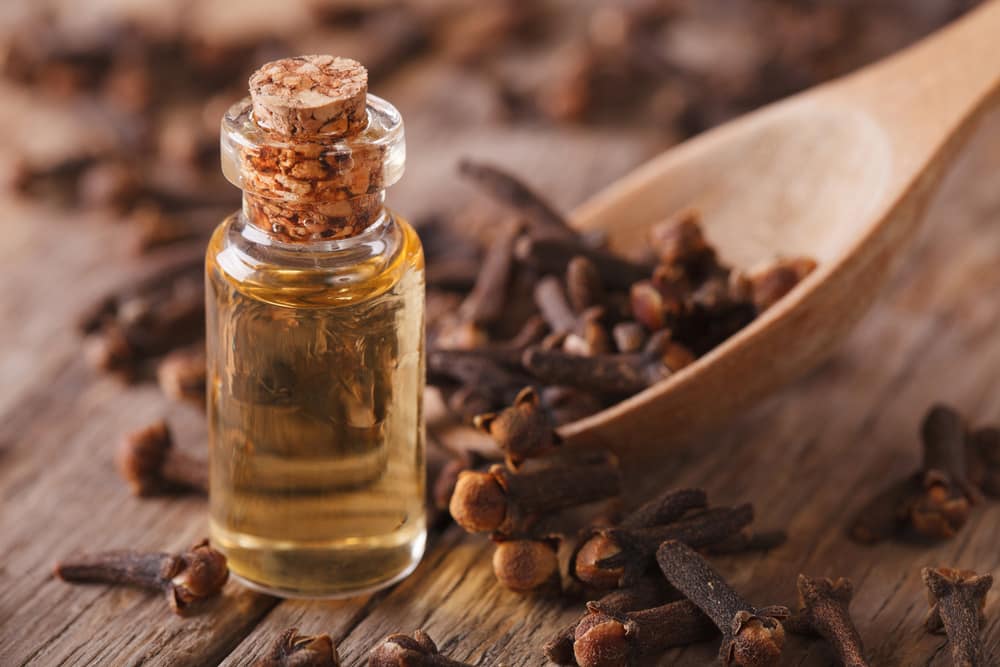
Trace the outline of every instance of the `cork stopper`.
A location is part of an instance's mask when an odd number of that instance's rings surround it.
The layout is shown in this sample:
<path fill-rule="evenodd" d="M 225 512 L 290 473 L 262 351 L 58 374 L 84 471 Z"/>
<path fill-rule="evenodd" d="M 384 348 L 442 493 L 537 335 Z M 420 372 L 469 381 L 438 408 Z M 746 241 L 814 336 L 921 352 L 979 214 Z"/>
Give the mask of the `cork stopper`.
<path fill-rule="evenodd" d="M 260 126 L 278 134 L 289 136 L 325 135 L 331 137 L 343 137 L 359 134 L 366 126 L 367 71 L 363 65 L 352 59 L 323 55 L 306 55 L 273 61 L 264 65 L 249 78 L 249 85 L 254 116 Z"/>
<path fill-rule="evenodd" d="M 243 190 L 243 211 L 248 222 L 277 241 L 289 243 L 344 239 L 361 233 L 383 214 L 384 189 L 400 178 L 405 163 L 405 145 L 402 118 L 390 103 L 367 93 L 367 72 L 359 62 L 344 58 L 311 55 L 279 60 L 263 65 L 250 79 L 250 97 L 234 104 L 222 118 L 222 169 L 228 180 Z"/>

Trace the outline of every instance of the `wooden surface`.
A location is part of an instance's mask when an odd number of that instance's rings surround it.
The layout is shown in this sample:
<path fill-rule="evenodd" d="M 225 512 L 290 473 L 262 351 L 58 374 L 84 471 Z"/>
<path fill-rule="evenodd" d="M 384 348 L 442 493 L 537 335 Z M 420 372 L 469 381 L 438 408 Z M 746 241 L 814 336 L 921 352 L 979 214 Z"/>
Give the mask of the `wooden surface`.
<path fill-rule="evenodd" d="M 580 613 L 580 602 L 513 594 L 494 584 L 488 541 L 450 528 L 432 539 L 427 556 L 412 577 L 385 593 L 341 602 L 280 602 L 228 585 L 225 594 L 188 619 L 175 618 L 158 595 L 95 586 L 73 587 L 52 578 L 53 561 L 76 550 L 110 548 L 179 549 L 206 533 L 205 503 L 197 499 L 134 499 L 115 476 L 111 459 L 120 434 L 166 413 L 176 426 L 183 446 L 196 448 L 204 429 L 198 412 L 169 403 L 154 386 L 125 387 L 86 368 L 72 323 L 77 311 L 142 266 L 127 259 L 122 227 L 34 206 L 5 201 L 0 222 L 0 323 L 0 665 L 248 665 L 287 626 L 334 635 L 345 665 L 363 665 L 367 650 L 387 633 L 423 627 L 449 655 L 480 665 L 543 665 L 539 649 L 552 631 Z M 873 548 L 854 545 L 843 536 L 850 515 L 887 479 L 913 470 L 919 459 L 916 430 L 925 408 L 936 399 L 953 402 L 977 421 L 1000 421 L 1000 395 L 995 390 L 1000 364 L 1000 300 L 1000 112 L 987 117 L 932 207 L 923 233 L 873 310 L 829 363 L 711 436 L 665 449 L 657 461 L 629 470 L 634 499 L 663 486 L 704 485 L 715 503 L 754 501 L 760 527 L 787 527 L 791 540 L 770 554 L 715 559 L 736 588 L 757 604 L 793 603 L 796 574 L 851 576 L 857 591 L 852 609 L 874 665 L 948 665 L 950 653 L 941 637 L 924 635 L 921 624 L 926 606 L 918 569 L 940 563 L 1000 574 L 1000 503 L 980 507 L 958 538 L 936 547 L 888 544 Z M 514 167 L 551 191 L 558 205 L 570 207 L 659 148 L 647 136 L 578 130 L 482 129 L 489 111 L 465 109 L 463 125 L 450 129 L 418 112 L 434 98 L 447 99 L 447 86 L 411 76 L 378 93 L 399 102 L 408 123 L 410 171 L 389 199 L 408 214 L 455 206 L 466 193 L 453 176 L 454 157 L 469 153 Z M 823 644 L 790 638 L 783 664 L 818 666 L 833 664 Z M 667 653 L 657 665 L 705 665 L 713 662 L 718 644 L 711 642 Z M 992 664 L 1000 664 L 1000 591 L 988 597 L 985 637 Z"/>

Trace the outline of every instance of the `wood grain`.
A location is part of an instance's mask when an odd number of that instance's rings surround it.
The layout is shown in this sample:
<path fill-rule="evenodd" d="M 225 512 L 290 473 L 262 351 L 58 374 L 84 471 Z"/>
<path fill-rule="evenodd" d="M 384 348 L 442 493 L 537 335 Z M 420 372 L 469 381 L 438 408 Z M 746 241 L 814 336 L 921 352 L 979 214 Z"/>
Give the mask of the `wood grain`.
<path fill-rule="evenodd" d="M 166 402 L 153 386 L 124 387 L 85 368 L 70 324 L 81 305 L 142 267 L 108 260 L 124 255 L 119 228 L 25 205 L 4 204 L 2 219 L 0 314 L 0 634 L 0 665 L 248 665 L 280 631 L 293 624 L 308 632 L 328 632 L 339 641 L 345 665 L 363 665 L 366 651 L 387 633 L 425 627 L 448 655 L 480 665 L 541 665 L 540 644 L 582 610 L 578 602 L 514 594 L 494 584 L 488 541 L 451 528 L 434 537 L 425 560 L 411 578 L 387 592 L 341 602 L 275 601 L 229 585 L 224 596 L 190 619 L 175 618 L 158 595 L 93 586 L 72 587 L 51 578 L 53 561 L 76 550 L 121 547 L 179 549 L 205 533 L 205 503 L 195 499 L 133 499 L 114 475 L 111 458 L 120 433 L 166 413 L 186 444 L 199 443 L 203 430 L 198 413 Z M 714 435 L 672 446 L 629 472 L 633 501 L 660 486 L 704 485 L 718 504 L 753 499 L 761 527 L 787 527 L 791 541 L 770 554 L 715 559 L 735 587 L 756 603 L 793 603 L 796 574 L 851 576 L 858 590 L 852 608 L 874 666 L 948 665 L 950 656 L 942 638 L 923 634 L 924 595 L 918 569 L 925 565 L 957 565 L 1000 575 L 1000 504 L 985 504 L 956 539 L 934 547 L 890 543 L 873 548 L 852 545 L 843 534 L 850 516 L 885 479 L 907 472 L 918 463 L 917 426 L 924 409 L 935 400 L 952 401 L 977 421 L 1000 421 L 1000 394 L 995 389 L 1000 363 L 1000 300 L 1000 118 L 997 112 L 984 122 L 930 210 L 924 233 L 867 318 L 829 362 Z M 410 171 L 392 198 L 398 209 L 413 213 L 459 203 L 445 193 L 461 192 L 452 173 L 453 157 L 467 151 L 516 168 L 551 190 L 558 205 L 570 207 L 657 148 L 642 136 L 603 136 L 581 130 L 525 133 L 501 129 L 435 134 L 430 120 L 409 123 Z M 821 643 L 790 638 L 784 665 L 832 665 L 831 655 Z M 717 647 L 711 642 L 665 654 L 657 665 L 710 665 Z M 993 664 L 1000 662 L 1000 593 L 988 597 L 985 639 Z"/>

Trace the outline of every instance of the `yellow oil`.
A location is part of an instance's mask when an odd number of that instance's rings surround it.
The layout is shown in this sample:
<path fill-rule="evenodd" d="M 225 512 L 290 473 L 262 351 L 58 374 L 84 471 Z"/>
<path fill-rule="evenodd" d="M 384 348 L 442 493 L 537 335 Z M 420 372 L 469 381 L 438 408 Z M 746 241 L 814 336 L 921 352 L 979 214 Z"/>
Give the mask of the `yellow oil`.
<path fill-rule="evenodd" d="M 378 588 L 401 578 L 414 568 L 423 552 L 425 538 L 423 421 L 421 412 L 424 371 L 423 340 L 423 257 L 418 237 L 406 222 L 394 217 L 395 251 L 381 253 L 379 243 L 334 253 L 292 254 L 293 262 L 242 252 L 232 241 L 241 219 L 235 214 L 217 229 L 207 252 L 207 276 L 211 532 L 214 543 L 227 555 L 232 573 L 253 587 L 287 597 L 340 597 Z"/>

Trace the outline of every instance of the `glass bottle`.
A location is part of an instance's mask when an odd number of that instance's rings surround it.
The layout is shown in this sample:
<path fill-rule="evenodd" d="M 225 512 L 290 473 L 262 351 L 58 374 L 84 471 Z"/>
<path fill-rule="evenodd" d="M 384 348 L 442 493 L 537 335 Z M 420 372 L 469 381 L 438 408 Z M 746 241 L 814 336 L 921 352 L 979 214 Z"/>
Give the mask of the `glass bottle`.
<path fill-rule="evenodd" d="M 353 60 L 311 56 L 268 63 L 251 78 L 251 97 L 232 106 L 222 121 L 222 160 L 225 177 L 243 190 L 243 206 L 216 229 L 207 252 L 207 345 L 209 384 L 211 540 L 227 555 L 232 573 L 249 586 L 284 597 L 340 597 L 377 589 L 405 577 L 421 559 L 425 541 L 422 393 L 424 380 L 424 280 L 422 247 L 411 225 L 383 205 L 385 189 L 401 177 L 405 155 L 402 120 L 390 103 L 341 83 L 345 68 L 356 80 L 365 70 Z M 309 92 L 318 88 L 327 96 L 317 101 Z"/>

